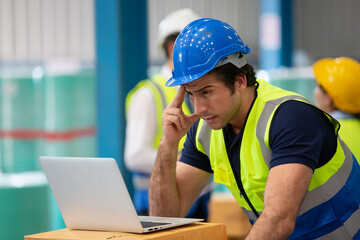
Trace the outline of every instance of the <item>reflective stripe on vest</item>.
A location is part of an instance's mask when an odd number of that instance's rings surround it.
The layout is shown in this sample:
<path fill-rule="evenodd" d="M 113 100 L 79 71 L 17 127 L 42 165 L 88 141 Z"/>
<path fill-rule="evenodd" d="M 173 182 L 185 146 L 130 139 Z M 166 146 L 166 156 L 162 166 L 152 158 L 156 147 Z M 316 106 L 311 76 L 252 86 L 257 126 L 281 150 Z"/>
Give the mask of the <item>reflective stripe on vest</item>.
<path fill-rule="evenodd" d="M 300 208 L 294 232 L 289 239 L 305 239 L 304 236 L 309 236 L 313 239 L 328 234 L 347 222 L 347 226 L 354 226 L 351 231 L 357 232 L 359 228 L 359 223 L 349 217 L 359 209 L 360 199 L 360 194 L 354 179 L 360 182 L 360 167 L 346 145 L 338 138 L 338 148 L 332 159 L 325 165 L 315 170 L 304 200 Z M 271 157 L 271 150 L 269 146 L 269 135 L 272 119 L 278 107 L 284 102 L 290 100 L 295 100 L 309 103 L 306 99 L 297 94 L 277 88 L 259 79 L 258 95 L 247 118 L 244 128 L 243 138 L 240 151 L 240 171 L 241 181 L 246 193 L 257 212 L 261 214 L 264 208 L 264 193 Z M 214 174 L 214 181 L 227 185 L 229 189 L 250 220 L 254 223 L 257 219 L 249 206 L 240 194 L 227 154 L 222 130 L 213 130 L 201 119 L 197 130 L 196 145 L 198 150 L 204 153 L 209 157 Z M 340 126 L 335 119 L 324 113 L 333 125 L 336 134 Z M 342 201 L 344 197 L 348 199 L 346 204 Z M 353 189 L 352 193 L 346 190 Z"/>

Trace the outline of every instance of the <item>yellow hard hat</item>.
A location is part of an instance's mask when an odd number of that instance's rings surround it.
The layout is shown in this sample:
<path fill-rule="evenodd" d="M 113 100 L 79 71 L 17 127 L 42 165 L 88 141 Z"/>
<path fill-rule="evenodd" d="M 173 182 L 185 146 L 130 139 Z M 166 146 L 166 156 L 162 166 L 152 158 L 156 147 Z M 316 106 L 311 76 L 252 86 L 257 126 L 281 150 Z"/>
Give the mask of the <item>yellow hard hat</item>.
<path fill-rule="evenodd" d="M 335 59 L 329 58 L 325 58 L 318 61 L 313 65 L 313 69 L 316 81 L 322 86 L 327 93 L 331 98 L 336 108 L 348 113 L 355 114 L 360 113 L 360 97 L 359 93 L 360 87 L 360 64 L 355 60 L 351 58 L 345 57 L 340 57 Z"/>

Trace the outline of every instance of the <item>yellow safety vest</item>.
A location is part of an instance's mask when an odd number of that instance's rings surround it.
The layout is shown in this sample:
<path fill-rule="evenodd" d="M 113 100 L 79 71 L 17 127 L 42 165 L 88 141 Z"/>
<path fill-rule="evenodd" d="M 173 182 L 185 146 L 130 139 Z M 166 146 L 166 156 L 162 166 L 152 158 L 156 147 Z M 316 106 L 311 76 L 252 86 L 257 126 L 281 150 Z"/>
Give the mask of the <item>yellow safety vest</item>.
<path fill-rule="evenodd" d="M 298 94 L 280 89 L 262 80 L 258 80 L 259 84 L 257 91 L 258 95 L 251 109 L 244 127 L 240 151 L 240 173 L 242 186 L 238 186 L 228 158 L 222 129 L 213 131 L 201 118 L 198 126 L 196 140 L 197 149 L 208 156 L 214 173 L 214 181 L 226 185 L 251 221 L 255 222 L 264 209 L 264 193 L 269 171 L 271 156 L 271 149 L 269 145 L 269 131 L 274 114 L 279 106 L 287 100 L 296 100 L 309 103 L 305 98 Z M 332 159 L 325 165 L 315 170 L 305 198 L 300 208 L 295 230 L 289 239 L 311 239 L 315 236 L 322 236 L 327 234 L 320 230 L 319 224 L 325 224 L 331 232 L 338 230 L 338 216 L 325 216 L 338 204 L 344 204 L 337 197 L 334 201 L 333 197 L 343 189 L 359 190 L 353 182 L 348 180 L 350 174 L 355 175 L 354 179 L 360 182 L 360 166 L 352 156 L 350 151 L 340 138 L 337 139 L 338 148 Z M 336 134 L 339 128 L 339 123 L 328 114 L 324 113 L 332 123 Z M 342 217 L 350 215 L 359 209 L 346 209 L 338 215 Z M 349 200 L 358 208 L 360 201 L 360 193 L 355 201 Z M 350 198 L 349 193 L 341 192 L 341 196 Z M 355 229 L 359 230 L 359 224 L 356 224 Z M 329 205 L 329 202 L 336 205 Z M 240 192 L 241 187 L 244 191 Z"/>
<path fill-rule="evenodd" d="M 341 126 L 339 131 L 339 135 L 344 141 L 348 146 L 359 162 L 360 164 L 360 120 L 355 118 L 350 118 L 352 119 L 338 119 L 338 122 L 339 120 Z"/>

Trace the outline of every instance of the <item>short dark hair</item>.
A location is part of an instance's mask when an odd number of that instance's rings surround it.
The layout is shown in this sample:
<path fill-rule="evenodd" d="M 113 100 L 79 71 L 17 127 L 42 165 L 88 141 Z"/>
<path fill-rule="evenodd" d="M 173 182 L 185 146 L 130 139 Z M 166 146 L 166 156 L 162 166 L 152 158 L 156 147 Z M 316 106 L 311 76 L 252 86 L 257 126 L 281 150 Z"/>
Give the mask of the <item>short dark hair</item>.
<path fill-rule="evenodd" d="M 175 42 L 177 38 L 180 33 L 181 32 L 177 32 L 172 34 L 171 34 L 167 36 L 164 40 L 164 41 L 161 46 L 164 50 L 166 57 L 169 58 L 169 53 L 167 51 L 167 45 L 172 42 Z"/>
<path fill-rule="evenodd" d="M 236 78 L 236 76 L 243 75 L 245 75 L 247 79 L 247 86 L 254 86 L 256 83 L 256 76 L 255 71 L 253 66 L 249 64 L 247 64 L 240 68 L 236 67 L 233 63 L 228 63 L 224 65 L 216 68 L 209 73 L 212 74 L 217 74 L 220 78 L 225 84 L 225 86 L 229 88 L 232 92 L 232 94 L 235 90 L 234 86 Z"/>

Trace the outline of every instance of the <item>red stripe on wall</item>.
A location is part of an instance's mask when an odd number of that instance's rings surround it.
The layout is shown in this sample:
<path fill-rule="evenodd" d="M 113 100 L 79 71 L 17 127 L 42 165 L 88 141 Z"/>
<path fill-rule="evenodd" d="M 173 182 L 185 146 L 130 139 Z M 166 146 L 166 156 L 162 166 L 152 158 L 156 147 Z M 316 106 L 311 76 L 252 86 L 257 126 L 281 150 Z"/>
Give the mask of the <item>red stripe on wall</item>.
<path fill-rule="evenodd" d="M 11 138 L 17 140 L 27 140 L 43 138 L 43 139 L 57 141 L 68 141 L 73 139 L 78 138 L 95 135 L 96 131 L 95 127 L 88 127 L 90 128 L 74 129 L 66 131 L 58 131 L 32 130 L 27 129 L 7 130 L 0 130 L 0 138 Z"/>

